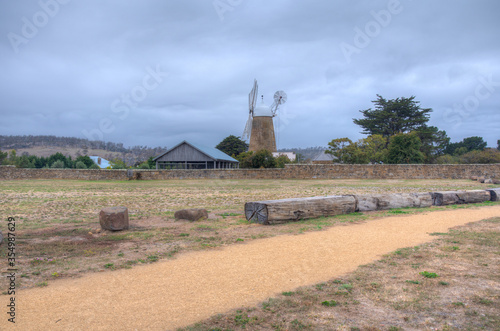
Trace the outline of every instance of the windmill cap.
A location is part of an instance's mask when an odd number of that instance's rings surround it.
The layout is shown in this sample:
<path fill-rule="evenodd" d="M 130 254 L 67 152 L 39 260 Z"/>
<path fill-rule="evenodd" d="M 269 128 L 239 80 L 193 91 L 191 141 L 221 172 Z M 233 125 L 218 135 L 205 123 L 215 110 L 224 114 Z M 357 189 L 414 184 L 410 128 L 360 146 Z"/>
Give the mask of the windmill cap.
<path fill-rule="evenodd" d="M 263 100 L 262 101 L 254 110 L 254 117 L 261 116 L 269 117 L 273 117 L 272 111 L 270 107 L 265 104 Z"/>

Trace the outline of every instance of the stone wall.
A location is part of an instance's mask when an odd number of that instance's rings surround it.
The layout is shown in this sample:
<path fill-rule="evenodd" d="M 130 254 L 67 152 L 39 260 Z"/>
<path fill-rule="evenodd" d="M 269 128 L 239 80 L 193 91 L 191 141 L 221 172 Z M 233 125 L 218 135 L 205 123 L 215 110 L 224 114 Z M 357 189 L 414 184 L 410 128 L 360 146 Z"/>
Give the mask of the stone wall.
<path fill-rule="evenodd" d="M 91 180 L 128 180 L 130 172 L 136 177 L 146 180 L 187 179 L 464 179 L 474 176 L 484 176 L 488 178 L 500 178 L 500 164 L 448 165 L 364 165 L 322 164 L 320 165 L 288 165 L 283 169 L 220 169 L 198 170 L 115 170 L 47 169 L 23 169 L 11 167 L 0 166 L 0 180 L 17 179 L 68 179 Z"/>

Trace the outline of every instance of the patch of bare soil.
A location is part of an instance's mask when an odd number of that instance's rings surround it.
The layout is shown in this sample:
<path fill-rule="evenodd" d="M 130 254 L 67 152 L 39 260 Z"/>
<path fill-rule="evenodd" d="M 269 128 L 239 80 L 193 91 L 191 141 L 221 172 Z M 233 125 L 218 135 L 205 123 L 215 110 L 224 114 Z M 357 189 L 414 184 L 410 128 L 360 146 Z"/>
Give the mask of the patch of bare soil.
<path fill-rule="evenodd" d="M 22 290 L 15 294 L 19 316 L 16 326 L 26 330 L 45 329 L 56 330 L 79 329 L 107 330 L 111 329 L 130 330 L 138 329 L 159 330 L 171 330 L 241 306 L 254 305 L 269 297 L 285 291 L 293 291 L 301 286 L 325 282 L 353 271 L 360 265 L 371 263 L 383 255 L 402 247 L 414 247 L 432 239 L 430 233 L 445 232 L 452 227 L 500 215 L 500 206 L 493 206 L 458 210 L 449 210 L 398 217 L 382 218 L 361 224 L 331 228 L 325 231 L 311 232 L 297 236 L 279 236 L 226 247 L 222 249 L 182 254 L 177 259 L 161 261 L 128 270 L 89 274 L 78 279 L 65 279 L 55 282 L 49 286 Z M 412 306 L 413 298 L 403 296 L 395 298 L 395 305 L 404 309 Z M 498 286 L 493 279 L 480 284 L 485 291 Z M 489 291 L 476 299 L 486 302 L 496 302 Z M 468 301 L 450 302 L 451 308 L 461 309 Z M 352 284 L 340 284 L 339 292 L 350 292 Z M 245 326 L 249 323 L 243 313 L 237 320 Z M 209 235 L 200 236 L 206 238 L 215 237 L 214 229 L 208 229 Z M 2 295 L 0 305 L 5 305 L 9 297 Z M 5 318 L 0 320 L 2 329 L 8 325 Z M 295 324 L 300 329 L 304 323 L 298 320 Z M 113 241 L 110 234 L 103 242 Z M 326 319 L 336 317 L 327 312 Z M 309 316 L 310 322 L 319 317 Z M 439 271 L 436 266 L 428 271 Z M 201 226 L 199 232 L 208 231 Z"/>

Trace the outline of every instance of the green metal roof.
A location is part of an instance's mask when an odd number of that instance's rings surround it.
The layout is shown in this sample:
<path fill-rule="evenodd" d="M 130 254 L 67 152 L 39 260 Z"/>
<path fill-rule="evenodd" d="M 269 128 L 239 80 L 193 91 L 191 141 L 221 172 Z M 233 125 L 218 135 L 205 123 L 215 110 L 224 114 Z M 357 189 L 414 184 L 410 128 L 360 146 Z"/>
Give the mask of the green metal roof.
<path fill-rule="evenodd" d="M 168 150 L 164 153 L 154 158 L 154 161 L 168 153 L 176 148 L 181 145 L 185 143 L 196 149 L 202 153 L 213 159 L 217 161 L 223 161 L 234 162 L 239 163 L 239 161 L 233 158 L 221 151 L 215 148 L 209 147 L 199 144 L 194 144 L 190 142 L 184 141 L 182 141 L 182 142 L 176 145 L 172 148 Z"/>

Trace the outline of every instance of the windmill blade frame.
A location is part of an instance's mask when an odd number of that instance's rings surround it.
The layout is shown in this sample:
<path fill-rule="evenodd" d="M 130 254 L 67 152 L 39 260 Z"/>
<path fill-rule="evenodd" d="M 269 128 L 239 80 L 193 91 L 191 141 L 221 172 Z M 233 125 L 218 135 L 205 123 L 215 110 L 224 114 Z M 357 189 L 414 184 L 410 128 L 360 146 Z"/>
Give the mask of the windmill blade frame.
<path fill-rule="evenodd" d="M 276 116 L 277 111 L 280 105 L 286 103 L 287 99 L 287 95 L 284 91 L 280 90 L 274 93 L 274 101 L 271 107 L 272 112 L 273 116 Z"/>
<path fill-rule="evenodd" d="M 253 115 L 257 100 L 258 88 L 258 84 L 256 79 L 254 79 L 254 84 L 249 94 L 249 113 Z"/>
<path fill-rule="evenodd" d="M 250 113 L 243 133 L 242 138 L 243 140 L 247 140 L 250 139 L 250 134 L 251 136 L 253 118 L 252 113 Z"/>

